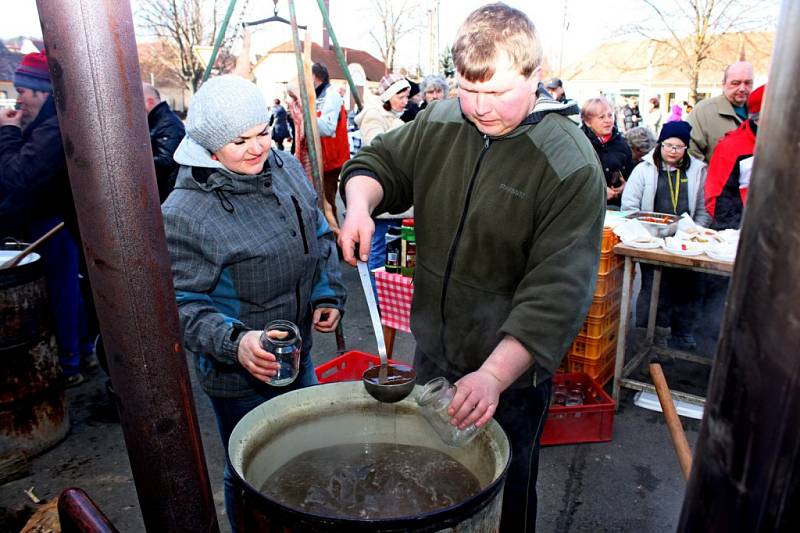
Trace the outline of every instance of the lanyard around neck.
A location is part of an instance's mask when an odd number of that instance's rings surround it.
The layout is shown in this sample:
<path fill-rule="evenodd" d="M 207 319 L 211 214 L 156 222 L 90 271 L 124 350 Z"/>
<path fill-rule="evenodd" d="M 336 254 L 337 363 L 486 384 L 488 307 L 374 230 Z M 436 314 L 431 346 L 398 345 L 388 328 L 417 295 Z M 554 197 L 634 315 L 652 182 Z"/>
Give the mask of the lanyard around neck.
<path fill-rule="evenodd" d="M 675 183 L 673 187 L 672 176 L 668 167 L 666 170 L 667 175 L 667 179 L 669 187 L 671 200 L 673 208 L 673 213 L 677 214 L 677 208 L 679 196 L 680 186 L 680 169 L 676 169 L 676 174 Z"/>

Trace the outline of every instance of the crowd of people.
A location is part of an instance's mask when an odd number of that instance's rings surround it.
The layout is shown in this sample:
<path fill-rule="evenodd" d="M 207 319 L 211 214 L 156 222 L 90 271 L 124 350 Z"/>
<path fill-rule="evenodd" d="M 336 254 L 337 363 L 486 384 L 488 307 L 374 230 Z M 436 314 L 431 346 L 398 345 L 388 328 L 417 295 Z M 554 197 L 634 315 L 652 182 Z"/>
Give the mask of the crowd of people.
<path fill-rule="evenodd" d="M 250 410 L 280 393 L 317 383 L 311 359 L 312 331 L 333 332 L 341 319 L 346 299 L 338 253 L 352 266 L 358 259 L 377 269 L 385 260 L 385 233 L 398 219 L 414 215 L 418 247 L 411 325 L 416 342 L 414 366 L 421 382 L 443 375 L 459 386 L 449 412 L 458 427 L 498 420 L 510 438 L 513 457 L 504 495 L 501 531 L 533 531 L 535 522 L 539 438 L 550 400 L 551 380 L 591 303 L 606 208 L 690 215 L 697 224 L 719 229 L 739 227 L 746 199 L 764 88 L 753 91 L 753 67 L 741 61 L 724 70 L 723 94 L 699 102 L 691 112 L 676 104 L 666 122 L 655 96 L 643 115 L 634 96 L 618 107 L 600 94 L 580 104 L 567 98 L 562 79 L 542 80 L 542 47 L 533 24 L 525 14 L 500 3 L 477 8 L 459 28 L 453 49 L 458 98 L 444 77 L 430 74 L 417 83 L 399 74 L 388 73 L 355 117 L 364 144 L 351 159 L 345 104 L 323 63 L 312 66 L 316 122 L 321 140 L 323 210 L 317 207 L 300 93 L 296 82 L 270 107 L 259 90 L 242 72 L 211 78 L 194 96 L 184 125 L 152 85 L 143 84 L 143 95 L 185 349 L 194 356 L 199 380 L 213 407 L 224 446 L 237 422 Z M 69 386 L 82 382 L 81 369 L 91 365 L 97 333 L 85 273 L 46 55 L 25 55 L 14 76 L 20 110 L 0 111 L 0 229 L 23 240 L 33 240 L 64 220 L 68 227 L 42 249 L 54 312 L 61 366 Z M 704 294 L 723 299 L 725 286 L 703 287 L 703 279 L 689 271 L 666 272 L 658 326 L 671 329 L 672 343 L 687 350 L 696 346 L 691 332 Z M 262 328 L 274 318 L 294 321 L 303 337 L 300 377 L 285 389 L 268 385 L 280 366 L 259 341 Z M 639 319 L 644 317 L 653 271 L 643 267 Z M 225 504 L 233 517 L 232 471 L 225 466 Z M 337 192 L 348 208 L 342 226 L 336 208 Z"/>

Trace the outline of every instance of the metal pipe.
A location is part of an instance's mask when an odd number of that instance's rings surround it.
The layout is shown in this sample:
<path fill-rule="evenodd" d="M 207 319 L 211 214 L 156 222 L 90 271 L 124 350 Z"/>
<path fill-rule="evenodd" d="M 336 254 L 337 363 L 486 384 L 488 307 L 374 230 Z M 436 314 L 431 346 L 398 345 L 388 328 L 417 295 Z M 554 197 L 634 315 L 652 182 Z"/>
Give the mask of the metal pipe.
<path fill-rule="evenodd" d="M 785 0 L 781 9 L 770 71 L 771 75 L 760 119 L 755 161 L 733 277 L 699 439 L 695 449 L 695 460 L 685 496 L 678 531 L 800 531 L 800 516 L 795 507 L 800 498 L 800 471 L 797 461 L 800 451 L 800 358 L 796 355 L 800 340 L 800 282 L 800 184 L 797 173 L 800 163 L 800 127 L 800 108 L 784 105 L 800 98 L 800 10 L 800 2 Z"/>
<path fill-rule="evenodd" d="M 227 30 L 228 25 L 236 4 L 237 0 L 230 0 L 226 13 L 224 17 L 219 31 L 216 37 L 211 55 L 207 66 L 203 74 L 202 81 L 203 82 L 207 81 L 216 59 L 223 40 Z"/>
<path fill-rule="evenodd" d="M 119 533 L 117 529 L 89 496 L 81 488 L 68 488 L 63 491 L 58 499 L 57 506 L 61 533 Z"/>
<path fill-rule="evenodd" d="M 324 26 L 327 30 L 333 43 L 337 59 L 347 80 L 352 95 L 359 112 L 363 109 L 363 102 L 359 92 L 349 71 L 346 59 L 339 44 L 329 18 L 329 14 L 325 4 L 325 0 L 317 0 L 318 5 L 323 18 Z"/>
<path fill-rule="evenodd" d="M 189 379 L 157 191 L 130 4 L 126 1 L 61 0 L 57 2 L 41 0 L 37 2 L 66 157 L 88 271 L 111 375 L 118 398 L 118 409 L 145 526 L 148 531 L 195 532 L 219 531 Z"/>

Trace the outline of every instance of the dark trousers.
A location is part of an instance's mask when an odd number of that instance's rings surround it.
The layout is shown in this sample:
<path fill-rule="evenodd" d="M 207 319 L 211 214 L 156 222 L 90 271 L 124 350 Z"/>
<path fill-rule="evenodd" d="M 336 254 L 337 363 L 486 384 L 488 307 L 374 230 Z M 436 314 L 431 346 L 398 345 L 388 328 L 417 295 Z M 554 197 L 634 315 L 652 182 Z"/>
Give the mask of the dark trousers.
<path fill-rule="evenodd" d="M 656 325 L 660 327 L 670 327 L 673 337 L 691 335 L 696 324 L 699 305 L 702 296 L 700 275 L 694 272 L 682 269 L 662 268 L 662 272 Z M 636 322 L 638 327 L 646 327 L 648 318 L 654 271 L 654 267 L 646 264 L 640 264 L 642 276 L 641 290 L 636 303 Z"/>
<path fill-rule="evenodd" d="M 536 484 L 538 473 L 540 439 L 550 401 L 552 381 L 548 380 L 535 387 L 527 387 L 519 389 L 509 389 L 502 393 L 494 417 L 506 433 L 511 446 L 511 460 L 504 489 L 501 522 L 499 532 L 504 533 L 527 533 L 535 531 L 537 508 Z M 443 371 L 421 352 L 418 348 L 415 353 L 414 362 L 418 383 L 423 384 L 439 375 L 445 377 L 453 384 L 461 377 Z"/>
<path fill-rule="evenodd" d="M 94 338 L 91 334 L 87 311 L 81 291 L 80 266 L 80 257 L 78 245 L 67 229 L 62 229 L 38 249 L 43 258 L 58 350 L 59 360 L 64 376 L 72 376 L 80 372 L 81 357 L 92 353 L 94 345 Z M 31 240 L 39 238 L 61 221 L 57 218 L 36 220 L 29 225 Z"/>

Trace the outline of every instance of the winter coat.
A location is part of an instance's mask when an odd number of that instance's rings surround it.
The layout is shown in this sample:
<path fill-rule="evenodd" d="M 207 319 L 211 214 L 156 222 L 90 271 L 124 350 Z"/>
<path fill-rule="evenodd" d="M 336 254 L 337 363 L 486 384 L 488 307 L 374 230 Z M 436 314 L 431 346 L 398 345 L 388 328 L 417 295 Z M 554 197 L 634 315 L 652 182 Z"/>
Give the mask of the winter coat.
<path fill-rule="evenodd" d="M 653 159 L 653 150 L 642 158 L 642 162 L 633 171 L 622 194 L 621 211 L 653 211 L 659 173 Z M 689 207 L 689 213 L 695 223 L 701 226 L 708 227 L 711 221 L 705 207 L 704 190 L 706 179 L 707 167 L 705 163 L 692 157 L 691 162 L 686 174 L 688 188 L 687 192 Z"/>
<path fill-rule="evenodd" d="M 742 119 L 737 115 L 732 105 L 724 94 L 709 99 L 703 100 L 696 105 L 687 120 L 692 127 L 689 153 L 694 157 L 708 163 L 718 142 L 723 138 L 726 133 L 737 128 L 742 123 Z"/>
<path fill-rule="evenodd" d="M 34 120 L 23 129 L 11 125 L 0 127 L 0 237 L 15 236 L 23 239 L 27 238 L 26 229 L 31 221 L 46 218 L 58 217 L 64 220 L 74 237 L 78 240 L 78 228 L 54 99 L 50 94 Z"/>
<path fill-rule="evenodd" d="M 606 143 L 602 143 L 599 138 L 589 127 L 584 124 L 581 128 L 586 136 L 590 141 L 598 156 L 602 167 L 607 187 L 617 186 L 621 183 L 615 183 L 614 178 L 615 171 L 622 175 L 622 179 L 627 179 L 631 173 L 634 167 L 631 150 L 624 137 L 615 126 L 612 131 L 611 137 Z M 610 205 L 619 205 L 619 198 L 608 201 Z"/>
<path fill-rule="evenodd" d="M 462 115 L 458 98 L 433 102 L 412 122 L 377 137 L 344 166 L 341 190 L 344 199 L 347 179 L 355 173 L 372 176 L 382 185 L 383 199 L 372 214 L 401 211 L 414 204 L 417 257 L 411 327 L 419 350 L 445 372 L 461 375 L 477 370 L 505 335 L 513 336 L 533 355 L 534 365 L 515 382 L 514 387 L 537 385 L 552 376 L 582 324 L 591 301 L 599 256 L 605 205 L 605 186 L 597 159 L 587 139 L 566 116 L 576 110 L 541 95 L 532 114 L 511 132 L 495 139 L 484 135 Z"/>
<path fill-rule="evenodd" d="M 196 356 L 196 366 L 202 387 L 210 396 L 239 397 L 268 386 L 258 381 L 237 362 L 239 336 L 246 330 L 261 330 L 270 321 L 280 319 L 293 321 L 300 328 L 304 355 L 310 351 L 312 309 L 320 307 L 344 308 L 345 295 L 332 233 L 317 205 L 317 198 L 298 161 L 289 154 L 272 151 L 262 173 L 254 176 L 242 175 L 216 168 L 182 167 L 174 190 L 162 207 L 179 315 L 184 332 L 184 347 Z"/>
<path fill-rule="evenodd" d="M 705 200 L 707 210 L 713 221 L 711 226 L 715 229 L 740 228 L 741 219 L 747 188 L 740 188 L 739 180 L 740 174 L 740 162 L 744 159 L 752 157 L 755 149 L 757 127 L 751 120 L 747 120 L 737 129 L 727 133 L 717 145 L 711 158 L 708 169 L 708 175 L 705 186 Z"/>
<path fill-rule="evenodd" d="M 279 104 L 272 107 L 269 125 L 272 126 L 271 135 L 272 139 L 279 141 L 285 140 L 290 137 L 287 119 L 287 111 Z"/>
<path fill-rule="evenodd" d="M 185 128 L 179 117 L 171 110 L 167 102 L 162 101 L 148 113 L 148 123 L 160 200 L 162 204 L 174 187 L 180 165 L 175 162 L 173 158 L 174 153 L 185 134 Z"/>

